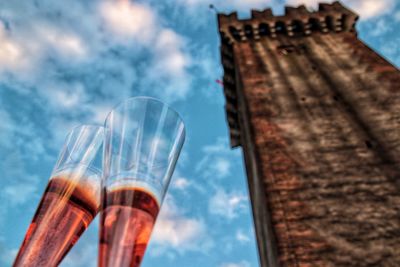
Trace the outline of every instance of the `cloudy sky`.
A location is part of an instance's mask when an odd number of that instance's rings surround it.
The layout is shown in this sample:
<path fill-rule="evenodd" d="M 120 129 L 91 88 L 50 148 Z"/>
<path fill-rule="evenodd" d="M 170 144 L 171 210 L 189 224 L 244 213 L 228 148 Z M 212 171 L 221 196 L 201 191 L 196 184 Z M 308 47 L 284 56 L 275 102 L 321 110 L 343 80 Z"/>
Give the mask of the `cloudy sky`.
<path fill-rule="evenodd" d="M 263 8 L 271 6 L 276 14 L 282 14 L 285 0 L 145 0 L 132 2 L 126 1 L 52 1 L 48 0 L 22 1 L 0 0 L 0 171 L 0 266 L 10 266 L 37 205 L 66 134 L 73 126 L 83 123 L 102 123 L 111 106 L 130 96 L 147 95 L 159 98 L 173 106 L 184 118 L 187 129 L 187 139 L 150 245 L 143 266 L 192 266 L 243 267 L 258 266 L 258 262 L 247 189 L 240 150 L 230 150 L 223 106 L 224 100 L 220 86 L 214 81 L 222 76 L 218 48 L 219 44 L 215 13 L 207 8 L 211 2 L 223 12 L 238 10 L 243 17 L 248 16 L 250 8 Z M 400 65 L 399 42 L 400 4 L 395 0 L 348 0 L 343 1 L 362 16 L 358 28 L 361 38 L 396 65 Z M 63 267 L 96 267 L 98 222 L 96 219 L 63 263 Z M 285 3 L 296 5 L 303 2 L 313 9 L 317 6 L 314 0 L 289 0 Z"/>

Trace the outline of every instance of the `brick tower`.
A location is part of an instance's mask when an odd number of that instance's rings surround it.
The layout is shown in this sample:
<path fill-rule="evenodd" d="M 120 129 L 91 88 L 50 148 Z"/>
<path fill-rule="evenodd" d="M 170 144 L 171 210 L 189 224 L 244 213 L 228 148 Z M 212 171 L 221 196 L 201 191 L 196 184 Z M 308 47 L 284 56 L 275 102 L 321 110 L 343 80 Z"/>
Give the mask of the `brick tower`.
<path fill-rule="evenodd" d="M 400 71 L 358 39 L 355 24 L 359 16 L 337 2 L 330 4 L 319 4 L 319 11 L 309 12 L 304 6 L 286 7 L 284 16 L 274 16 L 271 10 L 252 11 L 251 19 L 239 20 L 236 13 L 218 15 L 222 62 L 224 69 L 224 92 L 232 147 L 243 147 L 261 266 L 400 266 Z"/>

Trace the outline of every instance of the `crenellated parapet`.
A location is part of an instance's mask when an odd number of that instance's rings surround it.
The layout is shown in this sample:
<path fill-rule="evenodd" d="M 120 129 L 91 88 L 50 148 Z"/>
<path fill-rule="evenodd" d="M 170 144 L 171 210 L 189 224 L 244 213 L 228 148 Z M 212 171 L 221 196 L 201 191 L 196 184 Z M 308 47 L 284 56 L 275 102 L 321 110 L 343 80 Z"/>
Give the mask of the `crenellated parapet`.
<path fill-rule="evenodd" d="M 227 15 L 223 14 L 218 14 L 219 28 L 222 40 L 228 44 L 232 44 L 235 42 L 242 42 L 250 39 L 257 40 L 264 37 L 275 38 L 279 35 L 285 35 L 291 37 L 307 36 L 317 32 L 321 33 L 336 32 L 352 32 L 356 33 L 355 26 L 358 16 L 357 14 L 343 6 L 340 2 L 336 1 L 331 4 L 323 3 L 319 4 L 318 11 L 310 11 L 303 5 L 296 7 L 285 6 L 285 15 L 281 16 L 274 16 L 271 9 L 265 9 L 264 11 L 252 10 L 252 15 L 250 19 L 239 20 L 236 12 Z"/>

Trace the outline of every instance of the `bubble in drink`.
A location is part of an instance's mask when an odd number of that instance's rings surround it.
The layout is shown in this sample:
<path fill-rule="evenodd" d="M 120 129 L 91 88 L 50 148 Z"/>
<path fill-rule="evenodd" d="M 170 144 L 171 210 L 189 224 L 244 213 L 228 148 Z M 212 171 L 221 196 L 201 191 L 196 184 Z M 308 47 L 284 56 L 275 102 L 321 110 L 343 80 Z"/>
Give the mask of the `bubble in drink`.
<path fill-rule="evenodd" d="M 159 205 L 154 196 L 142 189 L 125 187 L 105 192 L 103 202 L 103 210 L 101 218 L 101 224 L 99 266 L 102 267 L 139 267 L 145 252 L 159 209 Z"/>
<path fill-rule="evenodd" d="M 99 208 L 99 201 L 87 185 L 83 186 L 64 177 L 55 177 L 50 180 L 34 217 L 27 231 L 25 238 L 13 265 L 15 267 L 53 267 L 57 266 L 83 233 L 96 215 Z"/>

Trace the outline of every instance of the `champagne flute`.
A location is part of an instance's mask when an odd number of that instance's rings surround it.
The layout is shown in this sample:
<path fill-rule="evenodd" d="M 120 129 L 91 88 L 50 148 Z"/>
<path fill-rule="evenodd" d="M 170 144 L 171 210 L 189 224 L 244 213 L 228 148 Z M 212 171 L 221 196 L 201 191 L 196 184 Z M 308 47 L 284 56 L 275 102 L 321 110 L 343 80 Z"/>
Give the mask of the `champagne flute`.
<path fill-rule="evenodd" d="M 58 266 L 67 253 L 71 249 L 99 211 L 100 204 L 101 184 L 102 175 L 101 168 L 101 157 L 100 148 L 104 139 L 103 127 L 84 125 L 75 128 L 69 133 L 41 200 L 14 262 L 13 267 L 53 267 Z"/>
<path fill-rule="evenodd" d="M 105 143 L 103 168 L 104 172 L 103 205 L 100 221 L 100 244 L 99 267 L 139 267 L 142 260 L 154 225 L 176 163 L 185 138 L 185 127 L 179 115 L 165 104 L 155 99 L 146 97 L 136 97 L 128 100 L 116 107 L 108 116 L 105 123 Z"/>

